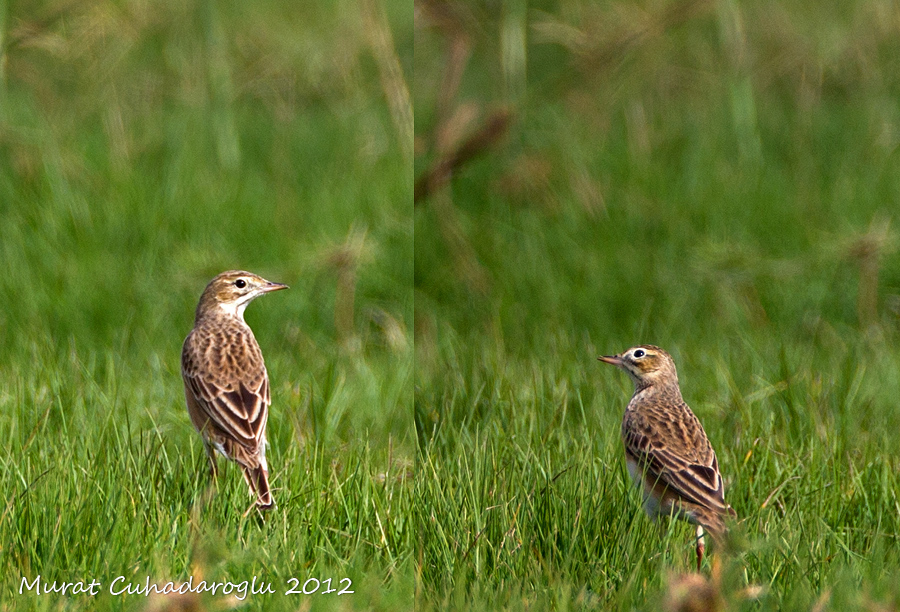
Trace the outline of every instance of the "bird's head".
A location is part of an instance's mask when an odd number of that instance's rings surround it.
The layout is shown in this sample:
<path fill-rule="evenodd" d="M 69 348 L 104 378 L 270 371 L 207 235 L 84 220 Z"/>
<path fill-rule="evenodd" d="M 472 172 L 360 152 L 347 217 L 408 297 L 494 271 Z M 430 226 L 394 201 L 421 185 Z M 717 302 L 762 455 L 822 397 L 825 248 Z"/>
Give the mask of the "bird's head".
<path fill-rule="evenodd" d="M 202 294 L 197 311 L 197 318 L 219 310 L 223 311 L 227 314 L 242 319 L 245 308 L 253 300 L 263 294 L 288 288 L 286 285 L 269 281 L 255 274 L 244 271 L 228 271 L 220 274 L 211 280 Z"/>
<path fill-rule="evenodd" d="M 628 373 L 635 385 L 636 389 L 663 383 L 664 384 L 677 383 L 677 374 L 673 358 L 664 350 L 654 345 L 640 345 L 613 356 L 599 356 L 600 361 L 616 366 Z"/>

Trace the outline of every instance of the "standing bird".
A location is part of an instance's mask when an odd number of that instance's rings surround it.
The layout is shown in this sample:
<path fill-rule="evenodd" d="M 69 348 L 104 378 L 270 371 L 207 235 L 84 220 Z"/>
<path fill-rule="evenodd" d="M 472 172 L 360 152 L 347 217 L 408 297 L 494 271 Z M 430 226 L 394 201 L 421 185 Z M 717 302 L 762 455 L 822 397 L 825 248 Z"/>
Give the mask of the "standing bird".
<path fill-rule="evenodd" d="M 621 430 L 628 471 L 644 494 L 644 510 L 654 519 L 661 514 L 671 514 L 697 525 L 697 566 L 699 571 L 704 551 L 704 528 L 718 540 L 726 531 L 724 516 L 736 516 L 735 511 L 724 501 L 724 486 L 715 453 L 700 422 L 682 398 L 674 362 L 671 356 L 661 348 L 650 345 L 641 345 L 614 356 L 602 356 L 598 360 L 617 366 L 626 372 L 634 382 L 635 390 L 625 412 Z"/>
<path fill-rule="evenodd" d="M 247 271 L 229 271 L 218 275 L 207 285 L 198 304 L 194 326 L 184 342 L 182 353 L 182 369 L 187 407 L 192 423 L 202 437 L 213 477 L 219 475 L 214 450 L 239 464 L 259 508 L 266 509 L 274 506 L 268 480 L 268 468 L 265 456 L 266 439 L 265 434 L 269 406 L 271 402 L 268 378 L 262 354 L 253 333 L 243 318 L 244 310 L 252 300 L 266 293 L 286 289 L 286 285 L 271 282 Z"/>

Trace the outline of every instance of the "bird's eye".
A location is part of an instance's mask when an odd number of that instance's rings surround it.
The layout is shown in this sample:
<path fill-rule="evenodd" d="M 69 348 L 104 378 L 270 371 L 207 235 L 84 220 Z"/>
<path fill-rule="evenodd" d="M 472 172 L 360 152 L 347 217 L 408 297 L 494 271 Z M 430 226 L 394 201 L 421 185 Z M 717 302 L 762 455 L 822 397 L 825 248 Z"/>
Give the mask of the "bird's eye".
<path fill-rule="evenodd" d="M 245 288 L 247 284 L 245 280 L 243 279 L 238 279 L 233 283 L 235 287 L 241 289 Z"/>
<path fill-rule="evenodd" d="M 639 349 L 633 352 L 633 357 L 635 358 L 639 358 L 644 357 L 646 353 L 643 349 Z"/>

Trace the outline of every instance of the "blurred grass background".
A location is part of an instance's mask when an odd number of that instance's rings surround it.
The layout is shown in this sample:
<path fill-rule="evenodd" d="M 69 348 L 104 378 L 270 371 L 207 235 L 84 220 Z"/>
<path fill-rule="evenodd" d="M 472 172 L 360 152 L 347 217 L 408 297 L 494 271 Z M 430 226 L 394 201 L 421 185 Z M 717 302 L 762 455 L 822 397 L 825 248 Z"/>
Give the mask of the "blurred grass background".
<path fill-rule="evenodd" d="M 250 597 L 251 609 L 358 609 L 406 607 L 410 600 L 412 539 L 409 521 L 414 438 L 411 415 L 413 292 L 411 185 L 412 116 L 407 85 L 412 69 L 412 5 L 404 2 L 215 2 L 28 0 L 0 3 L 0 292 L 7 297 L 0 313 L 0 429 L 10 451 L 0 460 L 5 501 L 0 512 L 0 609 L 145 609 L 145 598 L 18 596 L 19 579 L 110 581 L 117 576 L 179 581 L 190 575 L 238 581 L 258 575 L 284 593 L 289 577 L 354 578 L 356 597 Z M 240 516 L 249 503 L 237 470 L 226 469 L 217 495 L 210 495 L 201 445 L 186 416 L 180 372 L 180 348 L 204 285 L 217 273 L 238 267 L 290 285 L 290 291 L 253 305 L 246 314 L 266 357 L 274 396 L 268 436 L 278 508 L 263 525 Z M 193 604 L 218 609 L 236 603 L 204 598 Z"/>
<path fill-rule="evenodd" d="M 416 496 L 431 503 L 419 508 L 418 599 L 423 609 L 679 609 L 679 575 L 691 568 L 690 528 L 678 524 L 657 529 L 643 517 L 622 465 L 619 425 L 632 388 L 624 376 L 594 360 L 639 343 L 657 343 L 674 354 L 685 394 L 718 450 L 730 501 L 744 520 L 709 583 L 719 609 L 896 609 L 900 600 L 898 551 L 900 391 L 900 265 L 896 227 L 900 185 L 900 11 L 894 1 L 866 0 L 826 6 L 791 2 L 704 0 L 432 2 L 417 1 L 415 67 L 415 419 L 421 447 Z"/>

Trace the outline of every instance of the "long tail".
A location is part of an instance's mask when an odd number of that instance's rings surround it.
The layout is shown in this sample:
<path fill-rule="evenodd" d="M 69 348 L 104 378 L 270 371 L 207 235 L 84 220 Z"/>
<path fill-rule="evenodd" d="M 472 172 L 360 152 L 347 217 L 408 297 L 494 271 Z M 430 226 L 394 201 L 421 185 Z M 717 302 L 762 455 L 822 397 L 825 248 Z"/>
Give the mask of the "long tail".
<path fill-rule="evenodd" d="M 729 529 L 722 514 L 736 518 L 736 513 L 731 506 L 727 506 L 725 513 L 720 513 L 716 511 L 701 507 L 695 509 L 691 520 L 697 525 L 696 532 L 697 571 L 700 572 L 705 548 L 705 532 L 709 533 L 717 544 L 721 544 L 722 540 Z"/>
<path fill-rule="evenodd" d="M 701 507 L 693 509 L 692 514 L 693 522 L 703 527 L 714 539 L 719 540 L 727 533 L 728 529 L 726 522 L 726 517 L 732 518 L 736 518 L 736 513 L 729 505 L 725 513 L 721 513 L 705 508 Z"/>
<path fill-rule="evenodd" d="M 257 495 L 257 506 L 262 510 L 266 510 L 272 508 L 275 504 L 270 488 L 268 478 L 268 471 L 261 466 L 256 468 L 249 468 L 243 467 L 243 474 L 250 488 L 252 494 Z"/>

